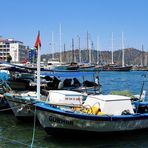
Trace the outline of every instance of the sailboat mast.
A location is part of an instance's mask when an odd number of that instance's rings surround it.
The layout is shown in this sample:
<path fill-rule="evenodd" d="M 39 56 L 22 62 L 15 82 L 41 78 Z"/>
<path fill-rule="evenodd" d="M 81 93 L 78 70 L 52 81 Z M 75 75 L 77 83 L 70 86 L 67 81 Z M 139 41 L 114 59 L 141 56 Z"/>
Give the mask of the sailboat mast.
<path fill-rule="evenodd" d="M 91 47 L 90 52 L 91 50 L 90 54 L 91 53 L 90 55 L 91 59 L 91 63 L 94 63 L 94 59 L 92 59 L 93 55 L 94 48 L 94 44 L 92 40 L 91 42 Z M 91 55 L 92 55 L 92 56 L 91 57 Z"/>
<path fill-rule="evenodd" d="M 66 50 L 66 46 L 64 42 L 64 60 L 65 64 L 67 61 Z"/>
<path fill-rule="evenodd" d="M 89 62 L 89 45 L 88 34 L 88 30 L 87 33 L 87 39 L 86 37 L 87 41 L 87 46 L 88 58 L 88 64 Z"/>
<path fill-rule="evenodd" d="M 97 49 L 96 54 L 97 52 L 96 56 L 97 54 L 96 63 L 99 64 L 99 37 L 97 37 L 97 43 L 96 47 Z"/>
<path fill-rule="evenodd" d="M 142 44 L 141 55 L 141 65 L 143 68 L 144 64 L 144 53 L 143 46 Z"/>
<path fill-rule="evenodd" d="M 112 33 L 112 62 L 110 63 L 114 64 L 113 55 L 114 48 L 113 45 L 114 47 L 113 42 L 114 38 L 113 37 L 113 31 Z"/>
<path fill-rule="evenodd" d="M 52 31 L 52 59 L 54 59 L 54 33 Z"/>
<path fill-rule="evenodd" d="M 62 52 L 61 39 L 62 38 L 61 31 L 61 25 L 60 23 L 59 29 L 59 33 L 60 37 L 59 40 L 60 44 L 59 42 L 60 52 L 60 62 L 62 62 L 62 54 L 61 56 Z"/>
<path fill-rule="evenodd" d="M 91 50 L 92 46 L 92 43 L 89 39 L 89 62 L 91 65 L 92 61 L 91 56 L 91 52 L 92 48 Z"/>
<path fill-rule="evenodd" d="M 82 62 L 81 55 L 80 43 L 80 39 L 79 35 L 77 36 L 78 40 L 78 44 L 79 56 L 79 63 L 81 63 Z"/>
<path fill-rule="evenodd" d="M 74 39 L 72 37 L 72 62 L 75 62 L 75 58 L 74 45 Z"/>
<path fill-rule="evenodd" d="M 122 33 L 122 67 L 126 66 L 125 65 L 124 60 L 124 42 L 123 35 L 123 31 Z"/>

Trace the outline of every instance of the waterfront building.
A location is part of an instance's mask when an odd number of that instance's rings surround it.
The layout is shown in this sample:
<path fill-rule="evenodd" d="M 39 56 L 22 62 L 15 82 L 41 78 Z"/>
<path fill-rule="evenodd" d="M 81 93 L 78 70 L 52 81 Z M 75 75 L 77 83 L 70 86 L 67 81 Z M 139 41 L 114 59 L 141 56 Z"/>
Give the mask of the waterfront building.
<path fill-rule="evenodd" d="M 29 51 L 29 62 L 32 63 L 36 63 L 37 61 L 37 50 L 36 49 L 32 49 L 32 47 Z"/>
<path fill-rule="evenodd" d="M 12 39 L 0 39 L 0 60 L 5 61 L 7 61 L 8 56 L 11 56 L 11 62 L 14 63 L 23 63 L 23 62 L 28 60 L 29 56 L 29 54 L 28 50 L 29 52 L 28 48 L 30 47 L 25 46 L 23 43 L 23 42 Z"/>

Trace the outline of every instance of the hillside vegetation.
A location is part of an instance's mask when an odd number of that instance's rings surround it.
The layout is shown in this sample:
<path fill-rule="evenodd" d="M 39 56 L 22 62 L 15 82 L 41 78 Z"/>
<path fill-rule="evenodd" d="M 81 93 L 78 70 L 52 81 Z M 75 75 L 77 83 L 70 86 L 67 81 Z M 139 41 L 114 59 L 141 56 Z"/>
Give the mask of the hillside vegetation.
<path fill-rule="evenodd" d="M 130 65 L 147 65 L 148 62 L 147 61 L 148 53 L 134 48 L 127 48 L 125 49 L 124 50 L 125 64 Z M 96 63 L 105 64 L 111 63 L 111 55 L 112 55 L 111 51 L 101 51 L 97 52 L 96 50 L 92 50 L 91 53 L 91 59 L 92 63 Z M 63 62 L 70 63 L 74 61 L 77 62 L 79 62 L 79 50 L 74 50 L 76 51 L 66 51 L 61 53 L 62 59 Z M 113 54 L 114 63 L 121 65 L 122 61 L 122 50 L 116 50 L 118 51 L 114 51 Z M 81 61 L 84 63 L 89 61 L 89 56 L 88 56 L 89 51 L 87 50 L 82 50 L 81 53 Z M 50 54 L 43 54 L 41 57 L 42 60 L 47 61 L 52 59 L 52 55 Z M 59 59 L 60 53 L 56 52 L 58 53 L 54 53 L 54 57 L 55 59 Z"/>

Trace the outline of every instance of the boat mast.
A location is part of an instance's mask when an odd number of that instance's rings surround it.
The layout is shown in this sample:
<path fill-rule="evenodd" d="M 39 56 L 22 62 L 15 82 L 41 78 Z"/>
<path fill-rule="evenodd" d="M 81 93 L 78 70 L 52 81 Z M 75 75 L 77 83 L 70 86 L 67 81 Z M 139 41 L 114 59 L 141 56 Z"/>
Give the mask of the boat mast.
<path fill-rule="evenodd" d="M 60 50 L 60 62 L 62 62 L 62 54 L 61 56 L 62 52 L 61 41 L 62 36 L 61 38 L 61 25 L 60 23 L 59 30 L 59 36 L 60 34 L 59 42 L 60 40 L 59 44 L 60 48 L 59 46 Z"/>
<path fill-rule="evenodd" d="M 124 60 L 124 44 L 123 35 L 123 31 L 122 33 L 122 67 L 126 66 L 125 65 Z"/>
<path fill-rule="evenodd" d="M 89 38 L 89 34 L 90 35 L 87 31 L 87 45 L 88 57 L 88 63 L 89 63 L 93 62 L 91 60 L 91 42 Z"/>
<path fill-rule="evenodd" d="M 97 54 L 96 62 L 97 64 L 101 64 L 99 62 L 99 37 L 97 37 L 97 42 L 96 49 L 97 47 L 96 56 Z"/>
<path fill-rule="evenodd" d="M 144 53 L 143 46 L 142 44 L 141 55 L 141 65 L 143 68 L 144 64 Z"/>
<path fill-rule="evenodd" d="M 66 46 L 64 42 L 64 62 L 67 63 L 67 59 L 66 52 Z"/>
<path fill-rule="evenodd" d="M 77 36 L 78 40 L 78 45 L 79 57 L 79 63 L 82 63 L 81 55 L 80 42 L 80 36 L 79 35 Z"/>
<path fill-rule="evenodd" d="M 113 52 L 114 48 L 113 47 L 113 31 L 112 34 L 112 62 L 110 63 L 114 64 L 113 56 Z"/>
<path fill-rule="evenodd" d="M 89 62 L 91 65 L 92 61 L 91 56 L 91 52 L 92 48 L 91 50 L 93 42 L 89 40 Z"/>
<path fill-rule="evenodd" d="M 93 56 L 94 47 L 94 44 L 92 40 L 91 42 L 91 49 L 90 50 Z M 90 65 L 92 62 L 93 61 L 94 63 L 94 59 L 92 59 L 92 58 L 90 53 L 91 60 Z"/>
<path fill-rule="evenodd" d="M 88 34 L 88 30 L 87 32 L 87 46 L 88 58 L 88 64 L 89 62 L 89 47 Z"/>
<path fill-rule="evenodd" d="M 72 37 L 72 62 L 75 62 L 75 58 L 74 45 L 74 39 Z"/>
<path fill-rule="evenodd" d="M 54 58 L 54 33 L 52 31 L 52 61 Z"/>

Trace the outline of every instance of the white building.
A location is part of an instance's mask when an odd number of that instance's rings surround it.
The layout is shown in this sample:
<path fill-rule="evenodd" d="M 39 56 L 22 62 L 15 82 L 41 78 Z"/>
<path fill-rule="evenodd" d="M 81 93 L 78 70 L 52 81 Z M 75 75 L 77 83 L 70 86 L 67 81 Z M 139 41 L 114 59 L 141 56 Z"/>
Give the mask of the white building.
<path fill-rule="evenodd" d="M 10 55 L 12 58 L 11 62 L 16 63 L 21 63 L 27 60 L 28 60 L 29 56 L 28 57 L 28 52 L 27 47 L 22 43 L 24 42 L 13 40 L 15 39 L 0 39 L 0 60 L 2 60 L 6 61 L 8 56 Z"/>

